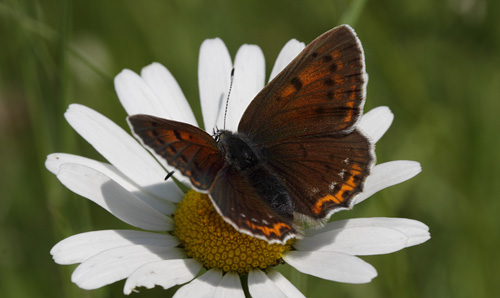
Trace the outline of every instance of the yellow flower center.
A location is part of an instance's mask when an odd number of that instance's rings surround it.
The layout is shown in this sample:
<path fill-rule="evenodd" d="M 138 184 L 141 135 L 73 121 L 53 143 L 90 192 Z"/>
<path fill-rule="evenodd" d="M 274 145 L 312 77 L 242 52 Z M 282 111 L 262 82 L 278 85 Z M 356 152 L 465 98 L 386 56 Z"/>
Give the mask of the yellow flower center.
<path fill-rule="evenodd" d="M 291 239 L 285 245 L 277 244 L 270 244 L 266 241 L 243 234 L 237 231 L 218 214 L 207 195 L 190 190 L 185 196 L 182 202 L 178 203 L 178 208 L 174 215 L 174 219 L 176 226 L 174 232 L 183 244 L 188 257 L 200 260 L 207 269 L 214 268 L 220 269 L 225 272 L 234 271 L 244 275 L 255 268 L 264 269 L 269 266 L 273 266 L 282 262 L 283 252 L 291 250 Z"/>

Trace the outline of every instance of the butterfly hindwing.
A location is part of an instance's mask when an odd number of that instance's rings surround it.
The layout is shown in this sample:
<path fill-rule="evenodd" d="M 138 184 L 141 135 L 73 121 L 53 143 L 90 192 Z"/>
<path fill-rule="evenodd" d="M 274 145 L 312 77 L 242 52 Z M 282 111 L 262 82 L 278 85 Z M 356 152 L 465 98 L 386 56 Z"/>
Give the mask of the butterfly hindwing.
<path fill-rule="evenodd" d="M 168 164 L 178 169 L 185 176 L 189 178 L 193 186 L 198 190 L 203 192 L 207 192 L 224 163 L 224 158 L 221 154 L 214 139 L 204 131 L 192 125 L 175 121 L 160 118 L 148 115 L 134 115 L 127 118 L 135 134 L 138 135 L 145 145 L 154 150 L 155 152 L 166 160 Z"/>
<path fill-rule="evenodd" d="M 226 165 L 220 172 L 216 178 L 210 192 L 210 197 L 217 209 L 218 213 L 222 215 L 226 221 L 236 228 L 240 232 L 262 239 L 266 240 L 271 243 L 284 243 L 291 238 L 296 237 L 297 231 L 293 223 L 293 219 L 287 219 L 277 214 L 275 210 L 265 203 L 254 188 L 250 187 L 243 173 L 230 165 Z"/>
<path fill-rule="evenodd" d="M 364 182 L 374 162 L 373 146 L 368 141 L 359 131 L 356 130 L 349 134 L 340 136 L 313 137 L 305 139 L 284 142 L 267 149 L 263 154 L 268 157 L 264 160 L 270 168 L 283 182 L 295 206 L 295 212 L 305 215 L 309 218 L 320 220 L 326 219 L 335 210 L 349 208 L 353 197 L 362 191 Z"/>
<path fill-rule="evenodd" d="M 238 131 L 250 136 L 254 142 L 262 144 L 277 143 L 285 140 L 299 137 L 351 132 L 361 115 L 365 97 L 365 86 L 367 81 L 362 46 L 353 30 L 348 25 L 334 28 L 320 36 L 312 42 L 279 74 L 259 93 L 246 110 L 239 124 Z"/>

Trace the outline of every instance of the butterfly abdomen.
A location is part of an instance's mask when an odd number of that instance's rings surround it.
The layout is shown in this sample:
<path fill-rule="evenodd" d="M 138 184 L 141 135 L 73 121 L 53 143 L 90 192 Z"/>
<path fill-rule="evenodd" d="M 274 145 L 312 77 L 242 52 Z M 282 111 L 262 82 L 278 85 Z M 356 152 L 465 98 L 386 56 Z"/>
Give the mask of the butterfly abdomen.
<path fill-rule="evenodd" d="M 262 199 L 270 206 L 281 216 L 286 219 L 293 220 L 293 213 L 294 207 L 291 199 L 287 191 L 281 181 L 272 173 L 269 170 L 264 164 L 260 163 L 259 164 L 247 172 L 249 184 L 253 186 Z"/>

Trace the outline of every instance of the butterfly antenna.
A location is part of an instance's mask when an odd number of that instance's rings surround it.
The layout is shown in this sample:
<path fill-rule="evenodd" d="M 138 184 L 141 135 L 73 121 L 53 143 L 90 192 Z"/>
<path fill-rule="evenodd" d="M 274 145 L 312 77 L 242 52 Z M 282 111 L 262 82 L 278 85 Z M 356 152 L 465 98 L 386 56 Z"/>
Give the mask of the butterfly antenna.
<path fill-rule="evenodd" d="M 230 80 L 230 84 L 228 94 L 226 101 L 225 111 L 224 116 L 224 123 L 223 128 L 225 131 L 226 125 L 226 119 L 228 107 L 229 100 L 232 88 L 234 77 L 234 73 L 235 69 L 233 68 L 232 68 Z"/>

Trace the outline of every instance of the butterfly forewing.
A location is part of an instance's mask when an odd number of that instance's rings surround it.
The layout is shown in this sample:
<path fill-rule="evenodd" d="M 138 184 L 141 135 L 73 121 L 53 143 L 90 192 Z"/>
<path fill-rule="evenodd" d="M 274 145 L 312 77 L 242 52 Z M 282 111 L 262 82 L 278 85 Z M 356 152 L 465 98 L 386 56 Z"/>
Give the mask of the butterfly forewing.
<path fill-rule="evenodd" d="M 154 150 L 155 152 L 166 160 L 168 164 L 178 169 L 184 176 L 188 177 L 195 188 L 201 191 L 206 192 L 212 184 L 218 172 L 222 167 L 224 163 L 224 158 L 221 154 L 214 139 L 208 134 L 200 129 L 189 124 L 164 119 L 148 115 L 134 115 L 127 118 L 135 134 L 138 135 L 145 145 Z"/>
<path fill-rule="evenodd" d="M 348 26 L 339 26 L 325 33 L 312 42 L 273 80 L 259 93 L 246 110 L 239 124 L 238 131 L 247 134 L 257 143 L 263 144 L 278 143 L 288 139 L 306 136 L 347 133 L 353 130 L 355 124 L 361 115 L 365 97 L 366 77 L 362 47 L 353 30 Z"/>

